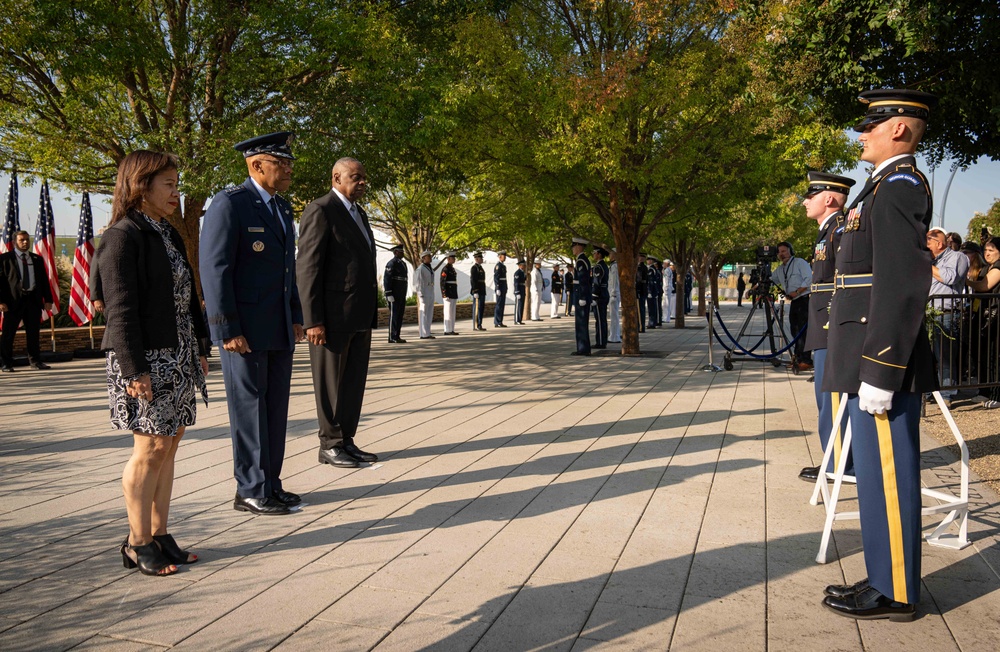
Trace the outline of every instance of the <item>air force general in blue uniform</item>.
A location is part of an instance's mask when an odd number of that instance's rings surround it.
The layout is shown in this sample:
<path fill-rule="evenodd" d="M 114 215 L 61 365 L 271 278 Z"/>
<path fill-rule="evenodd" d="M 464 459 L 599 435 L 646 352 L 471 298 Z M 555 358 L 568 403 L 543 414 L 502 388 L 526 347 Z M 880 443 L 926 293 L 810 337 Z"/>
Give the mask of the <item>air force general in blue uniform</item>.
<path fill-rule="evenodd" d="M 244 141 L 234 147 L 246 157 L 250 177 L 241 185 L 225 189 L 214 197 L 204 218 L 200 244 L 200 272 L 211 337 L 219 345 L 229 412 L 237 489 L 234 509 L 267 515 L 288 514 L 301 498 L 283 489 L 280 477 L 284 454 L 294 344 L 303 337 L 303 316 L 295 279 L 295 229 L 291 205 L 276 193 L 286 190 L 290 183 L 293 156 L 289 147 L 291 132 L 281 132 Z"/>

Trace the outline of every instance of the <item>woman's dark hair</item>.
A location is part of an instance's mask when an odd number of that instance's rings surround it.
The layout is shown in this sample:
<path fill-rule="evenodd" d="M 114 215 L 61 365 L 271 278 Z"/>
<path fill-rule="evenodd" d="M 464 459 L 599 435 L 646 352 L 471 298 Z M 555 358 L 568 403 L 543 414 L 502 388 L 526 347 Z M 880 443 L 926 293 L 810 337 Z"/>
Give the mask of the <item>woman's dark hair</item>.
<path fill-rule="evenodd" d="M 165 171 L 178 169 L 178 158 L 171 154 L 138 149 L 124 157 L 118 167 L 118 173 L 113 193 L 112 208 L 110 224 L 114 224 L 125 218 L 130 211 L 138 210 L 153 178 Z"/>

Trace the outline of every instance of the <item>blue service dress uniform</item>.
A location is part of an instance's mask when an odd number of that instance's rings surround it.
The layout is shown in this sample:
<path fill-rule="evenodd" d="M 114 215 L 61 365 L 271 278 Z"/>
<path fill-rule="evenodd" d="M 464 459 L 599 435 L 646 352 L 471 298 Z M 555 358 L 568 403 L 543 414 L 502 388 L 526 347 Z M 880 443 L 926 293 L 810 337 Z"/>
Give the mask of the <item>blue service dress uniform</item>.
<path fill-rule="evenodd" d="M 502 261 L 498 261 L 494 268 L 495 309 L 494 314 L 494 326 L 497 327 L 503 326 L 506 294 L 508 288 L 506 266 Z"/>
<path fill-rule="evenodd" d="M 204 217 L 200 246 L 200 275 L 211 337 L 219 346 L 227 398 L 234 453 L 234 471 L 238 494 L 245 498 L 267 498 L 283 490 L 280 477 L 284 454 L 293 354 L 295 343 L 293 325 L 304 322 L 295 277 L 295 229 L 291 205 L 280 196 L 273 196 L 274 215 L 249 177 L 242 185 L 223 190 L 214 197 Z M 241 354 L 226 351 L 221 347 L 224 340 L 243 335 L 251 351 Z"/>
<path fill-rule="evenodd" d="M 921 507 L 919 429 L 921 393 L 938 389 L 932 353 L 924 323 L 924 306 L 930 289 L 932 257 L 924 242 L 933 212 L 928 180 L 917 170 L 913 156 L 897 160 L 867 182 L 848 210 L 836 260 L 837 267 L 836 288 L 831 303 L 827 358 L 837 362 L 824 370 L 823 391 L 848 393 L 848 412 L 851 424 L 864 553 L 870 585 L 881 594 L 899 602 L 915 604 L 919 598 L 921 575 Z M 891 409 L 877 416 L 860 409 L 857 393 L 861 382 L 894 392 Z"/>
<path fill-rule="evenodd" d="M 524 271 L 519 268 L 513 273 L 513 291 L 515 298 L 514 324 L 523 324 L 523 315 L 525 295 L 526 276 Z"/>
<path fill-rule="evenodd" d="M 607 347 L 608 337 L 608 306 L 610 302 L 610 295 L 608 285 L 610 270 L 606 262 L 602 259 L 592 266 L 592 295 L 594 304 L 595 328 L 595 347 L 603 349 Z"/>
<path fill-rule="evenodd" d="M 646 329 L 646 315 L 648 291 L 648 268 L 644 262 L 640 262 L 637 267 L 636 278 L 636 292 L 639 314 L 638 332 L 643 333 Z"/>
<path fill-rule="evenodd" d="M 647 304 L 646 313 L 648 317 L 647 328 L 657 328 L 657 305 L 658 301 L 657 290 L 657 286 L 661 284 L 659 273 L 655 265 L 648 266 L 647 273 Z"/>
<path fill-rule="evenodd" d="M 656 299 L 655 303 L 656 311 L 656 322 L 657 326 L 662 326 L 663 322 L 663 298 L 664 294 L 663 281 L 664 273 L 662 268 L 658 266 L 656 271 L 657 275 L 657 279 L 655 291 Z"/>
<path fill-rule="evenodd" d="M 481 264 L 475 263 L 470 270 L 470 275 L 473 316 L 473 327 L 477 330 L 482 330 L 483 312 L 486 299 L 486 279 L 485 272 Z"/>
<path fill-rule="evenodd" d="M 383 290 L 387 298 L 392 297 L 393 301 L 389 302 L 390 316 L 388 342 L 392 343 L 401 340 L 401 329 L 405 308 L 405 303 L 408 286 L 408 271 L 404 259 L 394 257 L 387 263 L 383 277 Z"/>
<path fill-rule="evenodd" d="M 840 405 L 841 394 L 822 391 L 822 385 L 826 367 L 828 331 L 827 326 L 836 268 L 836 252 L 844 227 L 844 215 L 842 211 L 837 211 L 826 218 L 820 229 L 814 246 L 812 270 L 812 286 L 809 301 L 808 323 L 804 349 L 812 352 L 814 368 L 814 389 L 818 411 L 818 430 L 823 450 L 827 447 L 831 434 L 835 432 L 836 443 L 827 471 L 833 473 L 839 464 L 842 453 L 841 444 L 847 421 L 846 412 L 842 423 L 835 427 L 834 420 Z M 853 457 L 848 450 L 848 461 L 845 471 L 846 475 L 854 475 Z"/>
<path fill-rule="evenodd" d="M 581 253 L 576 257 L 573 287 L 574 291 L 573 298 L 575 304 L 575 330 L 577 353 L 583 355 L 591 355 L 591 345 L 589 331 L 589 322 L 590 306 L 593 300 L 591 282 L 591 265 L 586 253 Z"/>
<path fill-rule="evenodd" d="M 565 314 L 568 316 L 572 316 L 573 312 L 574 298 L 573 290 L 574 282 L 574 276 L 571 269 L 567 269 L 567 270 L 563 277 L 566 294 Z"/>

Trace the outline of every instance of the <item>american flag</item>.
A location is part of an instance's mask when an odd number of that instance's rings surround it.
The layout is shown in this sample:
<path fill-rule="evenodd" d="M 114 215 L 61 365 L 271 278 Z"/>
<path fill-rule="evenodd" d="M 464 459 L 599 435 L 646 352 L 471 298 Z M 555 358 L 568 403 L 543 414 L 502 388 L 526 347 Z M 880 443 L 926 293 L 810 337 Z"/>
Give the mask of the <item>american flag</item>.
<path fill-rule="evenodd" d="M 6 213 L 3 230 L 0 234 L 0 254 L 13 250 L 14 246 L 15 233 L 20 230 L 17 176 L 15 171 L 11 176 L 9 189 L 7 198 Z"/>
<path fill-rule="evenodd" d="M 34 253 L 42 257 L 53 300 L 52 311 L 42 309 L 42 322 L 60 311 L 59 280 L 54 256 L 55 246 L 55 233 L 54 216 L 50 198 L 48 184 L 46 180 L 41 187 L 38 219 L 34 243 Z"/>
<path fill-rule="evenodd" d="M 93 220 L 89 193 L 84 192 L 82 200 L 77 242 L 74 257 L 70 297 L 68 311 L 70 316 L 77 325 L 81 326 L 91 320 L 94 315 L 93 306 L 90 296 L 90 271 L 95 249 L 93 239 Z"/>

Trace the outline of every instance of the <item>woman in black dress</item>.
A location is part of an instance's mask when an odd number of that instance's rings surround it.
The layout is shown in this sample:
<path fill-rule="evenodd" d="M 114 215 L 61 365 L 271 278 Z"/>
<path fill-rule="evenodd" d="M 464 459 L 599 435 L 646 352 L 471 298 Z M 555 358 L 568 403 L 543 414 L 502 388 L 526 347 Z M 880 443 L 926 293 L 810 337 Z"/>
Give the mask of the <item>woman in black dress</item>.
<path fill-rule="evenodd" d="M 112 426 L 134 432 L 134 449 L 123 473 L 123 487 L 130 532 L 120 549 L 125 568 L 138 567 L 143 574 L 163 576 L 175 573 L 177 564 L 193 563 L 198 557 L 181 549 L 166 531 L 177 447 L 186 427 L 195 423 L 197 393 L 206 399 L 205 378 L 207 367 L 204 344 L 208 334 L 193 285 L 193 277 L 180 235 L 163 219 L 174 212 L 179 203 L 177 160 L 171 155 L 139 150 L 126 156 L 119 166 L 113 200 L 111 224 L 102 237 L 99 255 L 107 324 L 101 348 L 105 350 Z"/>

